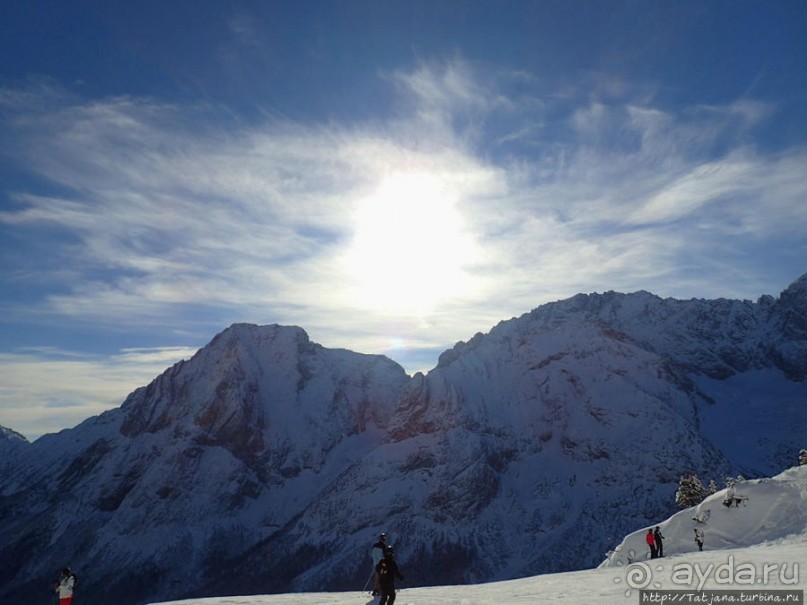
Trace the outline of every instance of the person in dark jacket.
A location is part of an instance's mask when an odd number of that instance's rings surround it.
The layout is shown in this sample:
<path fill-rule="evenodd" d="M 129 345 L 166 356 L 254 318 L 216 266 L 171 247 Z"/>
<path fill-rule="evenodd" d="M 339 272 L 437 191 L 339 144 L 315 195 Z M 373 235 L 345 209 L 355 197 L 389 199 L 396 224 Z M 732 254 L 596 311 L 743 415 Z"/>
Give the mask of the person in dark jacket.
<path fill-rule="evenodd" d="M 376 568 L 379 563 L 383 558 L 387 548 L 386 541 L 387 537 L 386 533 L 381 533 L 377 542 L 372 546 L 371 551 L 373 574 L 373 584 L 372 595 L 377 596 L 380 592 L 379 577 Z"/>
<path fill-rule="evenodd" d="M 652 529 L 648 529 L 646 536 L 646 542 L 650 550 L 650 558 L 654 560 L 657 556 L 657 552 L 654 533 Z"/>
<path fill-rule="evenodd" d="M 664 537 L 660 531 L 660 527 L 657 526 L 654 531 L 654 538 L 656 549 L 657 557 L 663 557 L 663 543 Z"/>
<path fill-rule="evenodd" d="M 378 564 L 376 568 L 379 578 L 381 598 L 378 605 L 393 605 L 396 597 L 395 582 L 396 577 L 401 580 L 404 579 L 394 559 L 394 551 L 391 546 L 386 549 L 384 557 Z"/>

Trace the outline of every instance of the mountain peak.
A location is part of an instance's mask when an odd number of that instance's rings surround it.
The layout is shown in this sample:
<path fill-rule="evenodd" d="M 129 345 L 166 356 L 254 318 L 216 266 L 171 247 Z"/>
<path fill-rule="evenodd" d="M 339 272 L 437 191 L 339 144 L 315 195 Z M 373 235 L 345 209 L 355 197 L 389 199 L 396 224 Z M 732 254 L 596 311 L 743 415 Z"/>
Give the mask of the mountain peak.
<path fill-rule="evenodd" d="M 4 426 L 0 425 L 0 442 L 5 442 L 22 443 L 29 444 L 28 440 L 22 435 L 11 429 Z"/>
<path fill-rule="evenodd" d="M 782 292 L 781 296 L 782 300 L 799 301 L 797 305 L 807 307 L 807 272 L 793 282 Z"/>
<path fill-rule="evenodd" d="M 304 347 L 312 344 L 306 331 L 297 326 L 286 326 L 277 324 L 261 325 L 246 323 L 235 323 L 215 336 L 206 347 L 217 348 L 223 346 L 230 346 L 237 342 L 245 344 L 250 343 L 257 346 L 264 346 L 274 341 L 281 343 L 294 343 Z"/>

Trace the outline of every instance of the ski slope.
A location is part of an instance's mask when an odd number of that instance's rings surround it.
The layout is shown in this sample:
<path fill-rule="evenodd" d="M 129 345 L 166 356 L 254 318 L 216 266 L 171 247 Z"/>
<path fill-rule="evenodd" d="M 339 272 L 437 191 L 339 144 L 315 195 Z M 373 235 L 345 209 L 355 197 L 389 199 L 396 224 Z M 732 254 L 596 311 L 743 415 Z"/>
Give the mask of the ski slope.
<path fill-rule="evenodd" d="M 774 590 L 801 591 L 802 598 L 807 586 L 807 466 L 790 469 L 774 478 L 751 480 L 738 484 L 733 495 L 744 498 L 739 506 L 725 507 L 722 503 L 728 492 L 723 490 L 711 496 L 698 506 L 679 512 L 658 525 L 666 537 L 664 558 L 649 561 L 644 540 L 645 528 L 630 534 L 597 569 L 539 576 L 509 581 L 476 585 L 406 588 L 406 582 L 401 583 L 395 605 L 531 605 L 560 602 L 570 605 L 621 605 L 640 602 L 640 590 L 684 590 L 694 595 L 703 590 L 733 591 L 738 603 L 741 593 L 747 596 L 750 591 Z M 372 605 L 379 601 L 367 592 L 352 592 L 220 597 L 174 601 L 170 605 Z M 690 535 L 694 526 L 701 528 L 706 536 L 704 551 L 700 553 Z"/>
<path fill-rule="evenodd" d="M 639 589 L 647 580 L 637 576 L 644 569 L 635 563 L 627 568 L 604 568 L 575 572 L 537 576 L 532 578 L 496 583 L 476 585 L 399 589 L 395 605 L 533 605 L 556 602 L 571 605 L 621 605 L 639 603 Z M 807 537 L 802 536 L 798 539 L 746 548 L 684 554 L 666 557 L 657 565 L 651 566 L 652 580 L 646 587 L 668 589 L 696 589 L 699 581 L 690 586 L 674 582 L 672 574 L 674 566 L 684 564 L 699 565 L 701 570 L 712 569 L 710 580 L 703 585 L 702 589 L 738 590 L 742 589 L 805 590 L 807 586 Z M 367 593 L 356 592 L 227 597 L 173 601 L 172 605 L 373 605 L 379 602 Z M 735 571 L 740 564 L 750 564 L 758 570 L 761 578 L 765 565 L 788 563 L 785 579 L 789 581 L 792 576 L 794 564 L 798 565 L 798 580 L 796 584 L 783 583 L 776 572 L 766 584 L 758 583 L 753 586 L 715 582 L 715 570 L 731 561 L 733 556 Z"/>

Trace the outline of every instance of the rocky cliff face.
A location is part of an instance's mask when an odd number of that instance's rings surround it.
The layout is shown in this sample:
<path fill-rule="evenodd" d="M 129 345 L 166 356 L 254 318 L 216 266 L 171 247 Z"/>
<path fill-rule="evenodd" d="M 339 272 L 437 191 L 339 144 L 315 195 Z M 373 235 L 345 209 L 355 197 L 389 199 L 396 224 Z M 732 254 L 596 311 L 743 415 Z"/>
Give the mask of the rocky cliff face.
<path fill-rule="evenodd" d="M 8 580 L 0 589 L 2 599 L 23 602 L 46 589 L 55 570 L 68 563 L 82 573 L 82 602 L 90 605 L 113 599 L 124 604 L 194 595 L 361 588 L 370 572 L 368 549 L 379 530 L 390 532 L 412 585 L 492 580 L 595 565 L 618 538 L 671 512 L 679 474 L 690 471 L 718 479 L 730 473 L 774 473 L 789 464 L 805 431 L 804 402 L 807 382 L 807 275 L 776 298 L 764 297 L 757 302 L 660 299 L 648 293 L 581 295 L 542 307 L 447 350 L 431 373 L 409 377 L 390 359 L 316 346 L 300 328 L 239 325 L 227 329 L 194 356 L 131 394 L 121 407 L 32 443 L 0 437 L 0 452 L 9 450 L 0 484 L 0 560 Z"/>

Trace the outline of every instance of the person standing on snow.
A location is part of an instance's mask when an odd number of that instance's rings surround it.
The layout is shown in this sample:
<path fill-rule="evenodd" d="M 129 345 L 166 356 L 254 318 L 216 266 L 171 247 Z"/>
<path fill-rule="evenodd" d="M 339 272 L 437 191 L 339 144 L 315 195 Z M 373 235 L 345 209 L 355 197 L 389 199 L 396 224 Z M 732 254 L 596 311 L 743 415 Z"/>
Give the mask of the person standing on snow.
<path fill-rule="evenodd" d="M 664 537 L 660 531 L 660 527 L 657 526 L 654 531 L 654 538 L 656 549 L 656 555 L 658 558 L 663 557 L 663 543 Z"/>
<path fill-rule="evenodd" d="M 386 543 L 387 536 L 386 533 L 381 533 L 377 542 L 371 547 L 371 552 L 373 571 L 373 584 L 372 595 L 376 597 L 380 592 L 379 576 L 377 570 L 378 565 L 384 557 L 387 548 Z"/>
<path fill-rule="evenodd" d="M 698 545 L 699 551 L 703 551 L 704 533 L 700 530 L 696 528 L 694 529 L 695 537 L 695 541 Z"/>
<path fill-rule="evenodd" d="M 402 580 L 404 579 L 394 559 L 394 551 L 391 546 L 386 549 L 384 557 L 376 567 L 379 578 L 381 599 L 378 605 L 393 605 L 396 597 L 395 584 L 395 578 Z"/>
<path fill-rule="evenodd" d="M 64 568 L 61 572 L 61 577 L 59 582 L 55 583 L 55 591 L 58 595 L 60 605 L 71 605 L 73 596 L 73 592 L 75 581 L 74 577 L 69 568 Z"/>
<path fill-rule="evenodd" d="M 646 542 L 650 550 L 650 558 L 654 560 L 657 556 L 655 537 L 652 529 L 648 529 L 646 536 Z"/>

